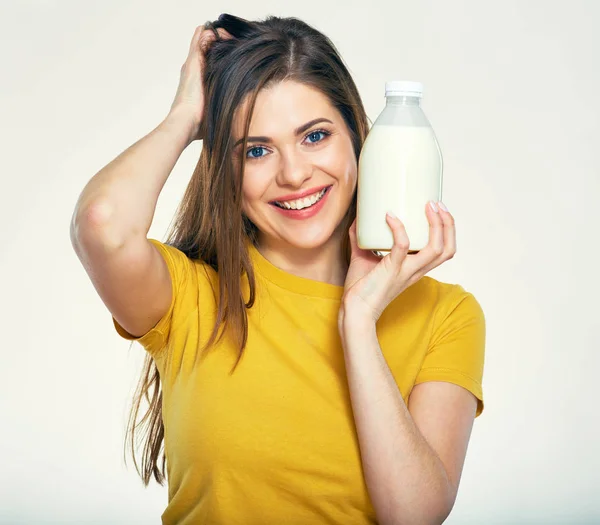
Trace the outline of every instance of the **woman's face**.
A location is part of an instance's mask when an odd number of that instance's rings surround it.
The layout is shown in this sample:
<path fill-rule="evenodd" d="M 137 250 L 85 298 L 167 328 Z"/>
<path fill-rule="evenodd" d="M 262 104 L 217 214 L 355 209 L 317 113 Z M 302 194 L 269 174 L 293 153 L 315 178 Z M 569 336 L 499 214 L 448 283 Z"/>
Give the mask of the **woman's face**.
<path fill-rule="evenodd" d="M 249 130 L 249 138 L 246 151 L 242 151 L 242 144 L 237 143 L 243 136 L 243 126 L 247 101 L 236 114 L 233 127 L 234 149 L 234 162 L 238 168 L 243 154 L 247 157 L 243 179 L 243 211 L 258 228 L 260 242 L 275 245 L 285 243 L 301 248 L 317 248 L 329 240 L 348 210 L 357 182 L 357 163 L 348 129 L 342 117 L 321 92 L 309 86 L 291 81 L 284 81 L 261 91 L 258 95 Z M 296 201 L 298 195 L 305 195 L 308 200 Z"/>

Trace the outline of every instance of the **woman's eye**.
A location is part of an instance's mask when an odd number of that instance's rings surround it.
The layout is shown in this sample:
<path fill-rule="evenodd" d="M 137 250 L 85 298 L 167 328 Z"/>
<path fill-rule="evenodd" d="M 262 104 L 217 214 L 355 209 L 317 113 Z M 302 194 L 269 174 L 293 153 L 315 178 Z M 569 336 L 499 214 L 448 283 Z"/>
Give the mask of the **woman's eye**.
<path fill-rule="evenodd" d="M 321 131 L 315 131 L 311 133 L 306 137 L 310 139 L 311 137 L 314 138 L 315 136 L 318 137 L 321 135 L 325 136 L 325 132 Z M 313 142 L 312 139 L 311 140 L 312 143 L 320 142 L 322 139 L 315 139 Z"/>
<path fill-rule="evenodd" d="M 256 154 L 256 155 L 253 153 L 259 153 L 266 148 L 262 147 L 251 147 L 247 152 L 247 157 L 255 159 L 260 158 L 264 155 Z"/>
<path fill-rule="evenodd" d="M 316 144 L 324 140 L 324 138 L 330 134 L 329 132 L 322 130 L 318 130 L 310 133 L 305 138 L 309 140 L 309 144 Z M 247 149 L 246 157 L 250 159 L 261 159 L 267 155 L 262 153 L 267 148 L 260 146 L 255 146 Z"/>

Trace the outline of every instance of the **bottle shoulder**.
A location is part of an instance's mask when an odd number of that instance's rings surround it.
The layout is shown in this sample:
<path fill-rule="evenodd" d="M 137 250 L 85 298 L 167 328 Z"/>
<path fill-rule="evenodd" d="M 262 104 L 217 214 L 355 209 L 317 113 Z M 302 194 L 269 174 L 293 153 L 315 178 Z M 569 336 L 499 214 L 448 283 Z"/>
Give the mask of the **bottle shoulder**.
<path fill-rule="evenodd" d="M 389 125 L 402 126 L 425 127 L 432 127 L 424 112 L 420 106 L 408 106 L 386 105 L 376 119 L 373 125 Z"/>

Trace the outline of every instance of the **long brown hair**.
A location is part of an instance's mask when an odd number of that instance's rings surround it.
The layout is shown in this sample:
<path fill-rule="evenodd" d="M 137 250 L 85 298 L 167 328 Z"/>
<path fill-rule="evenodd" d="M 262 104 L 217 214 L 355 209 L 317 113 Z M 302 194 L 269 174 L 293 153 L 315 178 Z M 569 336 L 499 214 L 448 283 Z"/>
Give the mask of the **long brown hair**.
<path fill-rule="evenodd" d="M 262 21 L 249 21 L 224 13 L 215 21 L 208 24 L 218 38 L 207 51 L 204 82 L 206 103 L 202 133 L 203 145 L 200 157 L 179 207 L 166 243 L 176 247 L 192 259 L 200 259 L 210 265 L 219 275 L 219 297 L 216 321 L 211 334 L 203 350 L 221 339 L 226 329 L 230 330 L 240 350 L 236 367 L 244 351 L 248 333 L 247 310 L 255 302 L 255 279 L 245 240 L 257 244 L 257 228 L 242 211 L 242 177 L 245 162 L 242 154 L 241 169 L 235 169 L 232 157 L 232 127 L 236 110 L 248 99 L 249 103 L 244 129 L 243 152 L 246 148 L 249 126 L 257 95 L 260 90 L 285 79 L 303 83 L 319 90 L 341 114 L 349 131 L 357 161 L 369 128 L 368 119 L 355 83 L 333 43 L 325 35 L 299 19 L 270 16 Z M 146 353 L 146 360 L 134 399 L 127 430 L 131 443 L 131 451 L 136 468 L 146 487 L 152 474 L 160 485 L 164 483 L 166 457 L 163 451 L 161 470 L 157 463 L 164 437 L 164 427 L 162 419 L 162 394 L 158 369 L 150 355 Z M 141 473 L 135 458 L 135 429 L 145 423 L 147 436 L 142 454 L 143 464 Z M 347 232 L 356 215 L 356 191 L 347 212 L 339 226 L 341 232 Z M 243 297 L 241 279 L 244 271 L 248 278 L 250 293 L 247 303 Z M 150 405 L 140 423 L 135 424 L 143 396 Z M 346 233 L 341 248 L 348 264 L 350 256 L 349 238 Z M 233 39 L 219 39 L 217 28 L 223 28 L 233 35 Z"/>

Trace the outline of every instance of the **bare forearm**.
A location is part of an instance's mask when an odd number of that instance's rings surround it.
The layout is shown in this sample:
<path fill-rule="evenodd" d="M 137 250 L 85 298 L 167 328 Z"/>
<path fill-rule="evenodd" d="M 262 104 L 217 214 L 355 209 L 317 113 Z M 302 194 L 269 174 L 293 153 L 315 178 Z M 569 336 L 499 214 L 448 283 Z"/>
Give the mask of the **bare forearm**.
<path fill-rule="evenodd" d="M 121 243 L 133 235 L 146 235 L 151 225 L 159 195 L 176 162 L 189 143 L 192 130 L 191 124 L 185 115 L 173 111 L 152 131 L 128 148 L 91 178 L 79 196 L 73 215 L 73 222 L 77 223 L 75 230 L 84 230 L 88 227 L 97 230 L 101 227 L 103 234 L 116 243 Z"/>
<path fill-rule="evenodd" d="M 442 523 L 450 511 L 449 500 L 449 483 L 443 464 L 426 441 L 413 421 L 380 348 L 374 324 L 366 324 L 347 315 L 340 328 L 352 405 L 359 441 L 365 480 L 378 518 L 382 524 L 402 525 L 407 524 L 432 525 Z"/>

